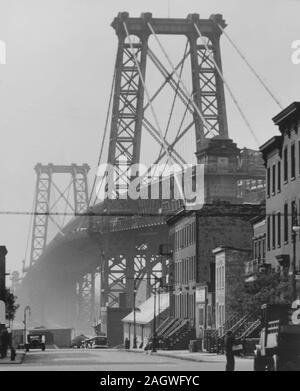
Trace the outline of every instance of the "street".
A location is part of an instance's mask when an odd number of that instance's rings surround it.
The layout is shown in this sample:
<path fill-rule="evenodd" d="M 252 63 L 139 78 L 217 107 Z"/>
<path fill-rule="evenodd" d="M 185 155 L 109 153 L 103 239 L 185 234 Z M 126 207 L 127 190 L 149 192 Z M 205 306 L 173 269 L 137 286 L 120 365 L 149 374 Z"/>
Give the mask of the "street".
<path fill-rule="evenodd" d="M 150 355 L 143 353 L 122 351 L 111 349 L 102 350 L 74 349 L 52 349 L 44 352 L 38 351 L 31 351 L 27 353 L 22 364 L 9 365 L 0 365 L 0 371 L 104 371 L 177 371 L 181 372 L 186 371 L 224 371 L 225 367 L 225 356 L 205 355 L 201 356 L 199 362 L 185 360 L 178 358 L 174 358 L 155 355 Z M 252 371 L 252 359 L 236 359 L 236 371 Z"/>

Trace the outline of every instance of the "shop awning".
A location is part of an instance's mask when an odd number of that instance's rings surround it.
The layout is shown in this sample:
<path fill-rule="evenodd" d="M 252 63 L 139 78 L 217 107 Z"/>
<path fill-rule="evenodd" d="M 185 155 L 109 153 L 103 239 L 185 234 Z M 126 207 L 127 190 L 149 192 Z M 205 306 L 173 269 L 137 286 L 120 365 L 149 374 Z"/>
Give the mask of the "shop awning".
<path fill-rule="evenodd" d="M 153 320 L 154 316 L 154 294 L 152 296 L 136 308 L 136 324 L 148 324 Z M 156 294 L 156 316 L 166 310 L 169 306 L 169 293 L 161 293 L 160 295 Z M 129 323 L 133 323 L 134 319 L 134 315 L 133 311 L 126 316 L 126 317 L 122 319 L 122 322 Z"/>

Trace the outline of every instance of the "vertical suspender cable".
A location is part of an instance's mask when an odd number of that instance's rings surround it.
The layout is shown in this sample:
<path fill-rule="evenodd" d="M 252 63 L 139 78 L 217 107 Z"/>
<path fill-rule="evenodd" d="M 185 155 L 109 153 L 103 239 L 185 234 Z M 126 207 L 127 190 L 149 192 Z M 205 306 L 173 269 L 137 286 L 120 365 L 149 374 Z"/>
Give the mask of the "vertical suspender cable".
<path fill-rule="evenodd" d="M 279 100 L 276 98 L 274 94 L 250 63 L 248 61 L 244 55 L 237 46 L 232 40 L 228 34 L 219 23 L 218 25 L 219 28 L 226 37 L 231 44 L 252 72 L 268 93 L 279 107 L 283 110 L 283 107 Z"/>
<path fill-rule="evenodd" d="M 162 130 L 161 129 L 157 116 L 152 103 L 150 95 L 146 86 L 145 81 L 135 54 L 133 50 L 133 45 L 125 22 L 123 22 L 123 25 L 130 45 L 134 60 L 136 66 L 138 71 L 139 75 L 141 81 L 148 101 L 150 105 L 151 111 L 161 139 L 161 142 L 165 151 L 169 158 L 174 161 L 173 156 L 171 155 L 167 145 L 164 139 Z M 181 197 L 185 205 L 186 201 L 182 187 L 182 186 L 179 181 L 176 173 L 175 172 L 174 177 Z"/>
<path fill-rule="evenodd" d="M 196 30 L 198 35 L 202 40 L 206 50 L 208 53 L 208 55 L 214 64 L 215 67 L 224 84 L 237 108 L 243 119 L 246 125 L 250 131 L 258 146 L 260 145 L 260 143 L 253 130 L 241 107 L 238 102 L 233 93 L 231 89 L 223 75 L 220 68 L 216 62 L 214 58 L 213 53 L 209 48 L 202 35 L 196 23 L 194 23 L 194 26 Z"/>

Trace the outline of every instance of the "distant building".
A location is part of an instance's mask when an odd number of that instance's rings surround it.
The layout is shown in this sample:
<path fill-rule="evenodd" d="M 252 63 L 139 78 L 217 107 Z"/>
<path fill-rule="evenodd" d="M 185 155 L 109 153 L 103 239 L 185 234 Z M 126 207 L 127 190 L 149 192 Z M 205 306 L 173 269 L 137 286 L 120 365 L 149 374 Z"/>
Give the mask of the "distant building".
<path fill-rule="evenodd" d="M 294 211 L 294 218 L 298 216 L 298 224 L 300 221 L 299 217 L 300 207 L 300 102 L 294 102 L 273 118 L 274 124 L 278 126 L 281 134 L 273 137 L 264 144 L 260 149 L 262 153 L 266 169 L 266 222 L 265 263 L 271 265 L 273 269 L 281 268 L 287 271 L 291 268 L 293 251 L 292 234 L 292 227 L 294 223 L 292 216 Z M 300 270 L 300 235 L 298 232 L 296 242 L 296 254 L 298 254 L 296 264 L 297 269 Z"/>
<path fill-rule="evenodd" d="M 130 313 L 131 309 L 127 307 L 110 307 L 101 307 L 101 335 L 106 335 L 107 337 L 109 346 L 114 347 L 119 346 L 123 344 L 123 326 L 122 319 Z"/>

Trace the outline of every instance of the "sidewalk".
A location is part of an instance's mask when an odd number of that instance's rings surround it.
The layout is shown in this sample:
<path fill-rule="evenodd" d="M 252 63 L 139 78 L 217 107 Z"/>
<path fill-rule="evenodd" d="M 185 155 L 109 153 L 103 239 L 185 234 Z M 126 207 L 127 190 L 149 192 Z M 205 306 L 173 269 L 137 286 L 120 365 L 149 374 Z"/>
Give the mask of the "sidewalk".
<path fill-rule="evenodd" d="M 155 353 L 151 352 L 147 352 L 142 349 L 129 349 L 128 352 L 139 353 L 161 356 L 172 358 L 176 358 L 178 359 L 191 361 L 202 362 L 219 362 L 221 363 L 226 361 L 225 355 L 219 355 L 215 353 L 201 352 L 192 352 L 192 353 L 187 350 L 178 350 L 174 351 L 170 350 L 159 350 Z M 253 360 L 253 357 L 236 357 L 236 362 L 240 361 Z"/>
<path fill-rule="evenodd" d="M 5 358 L 0 358 L 0 365 L 2 364 L 6 365 L 11 364 L 22 364 L 23 361 L 25 356 L 25 352 L 23 350 L 19 350 L 16 352 L 16 356 L 14 361 L 11 361 L 10 358 L 10 352 L 8 352 L 8 356 Z"/>

